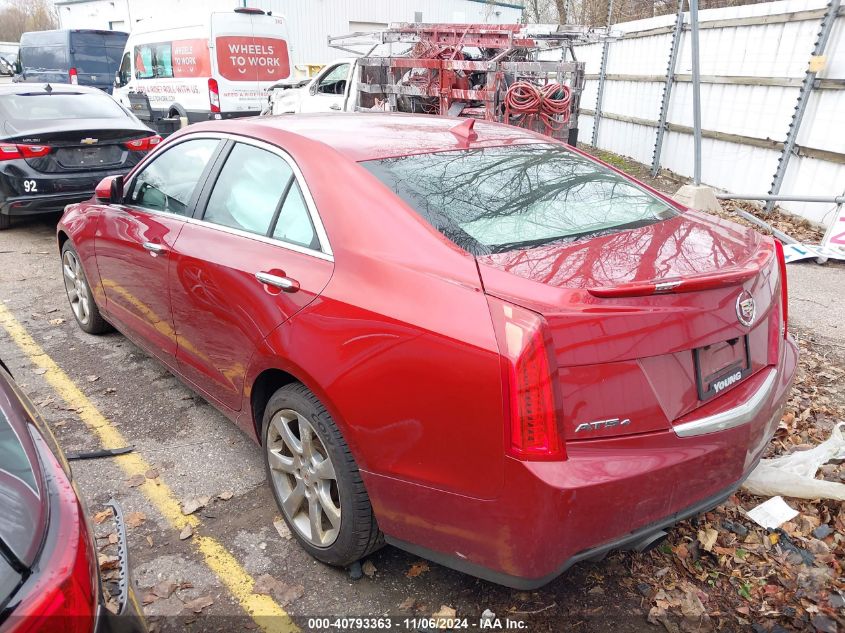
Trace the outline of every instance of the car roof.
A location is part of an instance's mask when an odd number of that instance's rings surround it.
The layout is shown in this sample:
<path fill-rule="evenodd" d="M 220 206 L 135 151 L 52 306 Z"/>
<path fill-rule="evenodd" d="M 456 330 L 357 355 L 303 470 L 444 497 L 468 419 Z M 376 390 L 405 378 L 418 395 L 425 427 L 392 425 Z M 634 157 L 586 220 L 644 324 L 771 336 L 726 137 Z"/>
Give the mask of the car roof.
<path fill-rule="evenodd" d="M 316 113 L 247 118 L 231 122 L 202 124 L 202 128 L 238 133 L 240 126 L 260 127 L 267 131 L 266 139 L 270 141 L 275 130 L 293 133 L 327 145 L 356 162 L 397 156 L 489 146 L 557 141 L 551 138 L 514 126 L 475 120 L 472 128 L 478 137 L 470 141 L 450 131 L 459 125 L 466 125 L 470 119 L 416 114 L 388 113 Z"/>
<path fill-rule="evenodd" d="M 68 84 L 52 83 L 31 83 L 21 82 L 23 83 L 0 84 L 0 95 L 15 94 L 29 94 L 41 92 L 46 92 L 47 85 L 50 85 L 52 93 L 84 94 L 95 93 L 106 94 L 105 92 L 95 87 Z"/>

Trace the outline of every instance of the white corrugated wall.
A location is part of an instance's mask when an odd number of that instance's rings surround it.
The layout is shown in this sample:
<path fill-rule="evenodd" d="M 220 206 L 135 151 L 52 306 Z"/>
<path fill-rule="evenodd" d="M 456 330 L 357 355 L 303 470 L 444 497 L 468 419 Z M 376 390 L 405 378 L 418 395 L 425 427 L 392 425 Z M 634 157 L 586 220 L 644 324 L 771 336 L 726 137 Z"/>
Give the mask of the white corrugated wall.
<path fill-rule="evenodd" d="M 802 79 L 820 27 L 819 18 L 768 24 L 707 28 L 700 30 L 701 75 L 741 76 Z M 798 87 L 701 83 L 702 129 L 777 141 L 784 141 L 799 92 Z M 705 184 L 736 193 L 767 193 L 771 185 L 781 151 L 705 138 L 702 144 L 702 179 Z M 798 146 L 845 154 L 845 89 L 816 89 L 810 99 L 798 137 Z M 610 75 L 666 75 L 672 34 L 665 33 L 611 42 L 606 73 Z M 605 83 L 602 112 L 657 121 L 663 87 L 661 81 L 629 81 L 609 78 Z M 793 156 L 780 192 L 815 195 L 842 195 L 845 191 L 845 164 L 814 158 Z M 601 118 L 597 146 L 650 164 L 653 156 L 656 126 Z M 700 22 L 824 9 L 827 0 L 792 0 L 701 11 Z M 693 138 L 690 134 L 666 131 L 660 165 L 684 176 L 693 176 Z M 826 49 L 827 65 L 818 78 L 845 79 L 845 17 L 838 17 Z M 692 127 L 692 84 L 688 81 L 674 82 L 667 122 Z M 791 211 L 818 222 L 831 223 L 833 204 L 783 203 Z M 631 33 L 674 25 L 674 15 L 616 25 L 613 30 Z M 587 75 L 600 73 L 602 42 L 578 47 L 578 58 L 587 62 Z M 683 32 L 676 69 L 678 75 L 691 74 L 689 33 Z M 588 78 L 581 104 L 582 109 L 595 110 L 598 80 Z M 579 142 L 589 143 L 592 137 L 593 115 L 581 114 Z"/>

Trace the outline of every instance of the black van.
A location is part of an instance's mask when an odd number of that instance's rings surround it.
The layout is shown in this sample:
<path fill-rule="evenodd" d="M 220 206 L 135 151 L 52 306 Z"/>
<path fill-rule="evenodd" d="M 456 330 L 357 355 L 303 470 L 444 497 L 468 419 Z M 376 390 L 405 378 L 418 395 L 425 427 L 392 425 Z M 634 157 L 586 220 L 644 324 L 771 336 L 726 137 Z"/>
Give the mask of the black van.
<path fill-rule="evenodd" d="M 24 33 L 21 37 L 19 55 L 19 74 L 17 81 L 43 83 L 69 83 L 97 87 L 111 94 L 114 80 L 128 35 L 124 32 L 104 30 L 51 30 Z"/>

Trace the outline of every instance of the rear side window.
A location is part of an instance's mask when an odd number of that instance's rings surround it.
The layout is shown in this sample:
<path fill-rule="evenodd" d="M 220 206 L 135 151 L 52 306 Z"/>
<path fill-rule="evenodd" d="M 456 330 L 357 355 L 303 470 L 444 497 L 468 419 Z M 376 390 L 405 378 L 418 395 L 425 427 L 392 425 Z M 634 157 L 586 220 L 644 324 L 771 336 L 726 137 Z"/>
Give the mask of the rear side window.
<path fill-rule="evenodd" d="M 136 78 L 140 79 L 161 78 L 173 78 L 172 49 L 171 42 L 164 43 L 146 44 L 135 47 L 134 53 L 135 57 Z"/>
<path fill-rule="evenodd" d="M 261 235 L 267 235 L 274 220 L 281 201 L 294 175 L 287 162 L 277 155 L 253 146 L 237 143 L 229 155 L 210 196 L 203 219 L 212 223 Z"/>
<path fill-rule="evenodd" d="M 100 118 L 112 119 L 123 118 L 128 116 L 121 106 L 106 94 L 100 92 L 70 93 L 54 92 L 50 94 L 43 91 L 8 95 L 0 95 L 0 120 L 34 121 Z"/>
<path fill-rule="evenodd" d="M 560 145 L 532 144 L 422 154 L 362 162 L 365 167 L 441 233 L 471 254 L 480 255 L 529 248 L 549 243 L 570 241 L 593 235 L 605 234 L 655 223 L 676 215 L 674 208 L 614 172 L 580 156 Z"/>
<path fill-rule="evenodd" d="M 216 139 L 196 139 L 183 142 L 167 150 L 151 161 L 135 179 L 131 186 L 126 202 L 132 205 L 155 211 L 161 211 L 181 215 L 187 215 L 189 203 L 196 189 L 198 183 L 218 144 Z"/>
<path fill-rule="evenodd" d="M 203 219 L 212 223 L 260 235 L 270 236 L 281 241 L 319 251 L 320 246 L 303 193 L 288 163 L 276 154 L 253 146 L 238 143 L 234 147 L 220 173 L 208 202 Z"/>

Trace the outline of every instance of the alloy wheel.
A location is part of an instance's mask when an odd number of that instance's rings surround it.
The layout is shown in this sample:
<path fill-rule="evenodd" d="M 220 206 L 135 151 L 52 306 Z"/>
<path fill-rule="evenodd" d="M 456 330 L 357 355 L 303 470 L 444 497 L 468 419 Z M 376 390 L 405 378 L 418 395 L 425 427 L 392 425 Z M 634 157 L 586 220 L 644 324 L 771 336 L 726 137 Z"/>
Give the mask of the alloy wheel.
<path fill-rule="evenodd" d="M 270 421 L 266 446 L 272 482 L 287 519 L 301 537 L 317 547 L 329 547 L 337 539 L 341 521 L 341 505 L 334 466 L 323 443 L 307 419 L 294 410 L 285 409 L 277 412 Z"/>
<path fill-rule="evenodd" d="M 81 265 L 77 256 L 72 250 L 66 250 L 62 259 L 63 274 L 66 291 L 72 309 L 78 321 L 83 325 L 87 325 L 91 317 L 90 302 L 90 295 Z"/>

